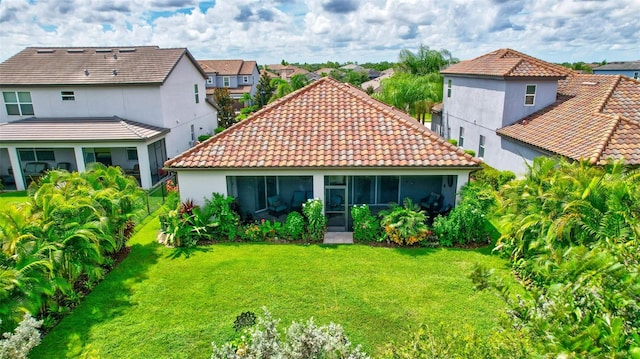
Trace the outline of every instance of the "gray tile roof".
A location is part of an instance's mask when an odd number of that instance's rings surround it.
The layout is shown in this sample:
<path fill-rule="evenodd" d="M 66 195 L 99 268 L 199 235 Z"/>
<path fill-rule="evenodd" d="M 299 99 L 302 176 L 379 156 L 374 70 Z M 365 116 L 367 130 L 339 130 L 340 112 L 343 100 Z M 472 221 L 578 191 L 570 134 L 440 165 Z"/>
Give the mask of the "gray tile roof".
<path fill-rule="evenodd" d="M 594 71 L 603 70 L 640 70 L 640 61 L 627 61 L 625 62 L 614 62 L 610 63 L 597 67 L 593 69 Z"/>
<path fill-rule="evenodd" d="M 125 141 L 142 142 L 169 132 L 171 130 L 124 119 L 114 116 L 115 117 L 87 118 L 31 118 L 5 123 L 0 123 L 0 143 L 33 141 L 42 142 L 71 142 L 88 141 L 92 142 Z"/>
<path fill-rule="evenodd" d="M 56 47 L 44 48 L 28 47 L 0 64 L 0 85 L 86 85 L 109 84 L 162 84 L 167 78 L 180 59 L 186 55 L 206 79 L 205 74 L 186 48 L 160 48 L 156 46 L 141 46 L 139 47 Z"/>

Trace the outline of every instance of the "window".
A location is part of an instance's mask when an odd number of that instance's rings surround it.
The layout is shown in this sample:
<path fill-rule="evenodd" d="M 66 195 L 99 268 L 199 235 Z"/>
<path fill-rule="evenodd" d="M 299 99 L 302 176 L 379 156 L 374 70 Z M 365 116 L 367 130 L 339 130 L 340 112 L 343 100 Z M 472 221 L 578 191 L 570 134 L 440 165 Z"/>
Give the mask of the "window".
<path fill-rule="evenodd" d="M 127 157 L 128 161 L 137 161 L 138 159 L 138 153 L 136 148 L 127 148 Z"/>
<path fill-rule="evenodd" d="M 198 85 L 196 84 L 194 84 L 194 91 L 195 99 L 195 103 L 199 103 L 199 94 Z"/>
<path fill-rule="evenodd" d="M 464 128 L 462 127 L 460 127 L 459 136 L 458 145 L 459 147 L 463 147 L 464 145 Z"/>
<path fill-rule="evenodd" d="M 195 135 L 195 128 L 193 123 L 192 125 L 191 123 L 190 128 L 191 141 L 194 142 L 196 138 Z"/>
<path fill-rule="evenodd" d="M 638 79 L 639 77 L 639 72 L 635 72 L 633 77 L 634 79 Z"/>
<path fill-rule="evenodd" d="M 9 92 L 3 92 L 3 96 L 7 113 L 9 115 L 17 115 L 21 116 L 28 115 L 34 115 L 34 110 L 31 97 L 30 92 L 15 92 L 11 91 Z"/>
<path fill-rule="evenodd" d="M 247 76 L 243 76 L 243 81 L 244 83 L 248 83 L 249 81 L 249 77 Z M 637 76 L 637 73 L 636 74 Z"/>
<path fill-rule="evenodd" d="M 230 87 L 230 77 L 226 76 L 224 77 L 223 78 L 223 87 Z"/>
<path fill-rule="evenodd" d="M 478 157 L 483 158 L 485 153 L 485 143 L 486 139 L 485 136 L 481 135 L 480 136 L 479 140 Z"/>
<path fill-rule="evenodd" d="M 55 161 L 55 155 L 53 150 L 49 149 L 19 149 L 18 152 L 21 162 L 34 161 Z"/>
<path fill-rule="evenodd" d="M 450 79 L 448 80 L 447 89 L 447 97 L 451 97 L 452 87 L 452 80 Z"/>
<path fill-rule="evenodd" d="M 535 103 L 536 85 L 527 85 L 526 88 L 525 99 L 525 103 L 524 101 L 525 106 L 533 106 Z"/>
<path fill-rule="evenodd" d="M 75 96 L 74 91 L 61 91 L 61 96 L 63 101 L 75 101 Z"/>
<path fill-rule="evenodd" d="M 208 76 L 207 81 L 206 79 L 206 83 L 210 85 L 213 84 L 213 76 Z"/>

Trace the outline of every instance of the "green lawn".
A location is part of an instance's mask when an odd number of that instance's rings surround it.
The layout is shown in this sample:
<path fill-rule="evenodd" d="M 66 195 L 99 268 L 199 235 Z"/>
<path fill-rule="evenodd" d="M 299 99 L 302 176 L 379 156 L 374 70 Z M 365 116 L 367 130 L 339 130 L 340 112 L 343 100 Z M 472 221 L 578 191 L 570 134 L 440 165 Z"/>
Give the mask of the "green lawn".
<path fill-rule="evenodd" d="M 26 194 L 26 191 L 10 191 L 12 192 L 8 192 L 0 193 L 0 208 L 6 205 L 18 203 L 22 202 L 26 202 L 28 198 Z"/>
<path fill-rule="evenodd" d="M 130 256 L 108 276 L 84 301 L 75 311 L 50 332 L 32 353 L 31 358 L 97 357 L 107 358 L 208 358 L 211 354 L 211 341 L 221 343 L 234 337 L 233 322 L 236 316 L 247 310 L 260 314 L 264 305 L 277 317 L 282 318 L 282 326 L 314 316 L 317 324 L 327 324 L 331 321 L 342 324 L 352 342 L 362 344 L 368 353 L 375 355 L 382 351 L 387 342 L 404 340 L 409 327 L 415 328 L 421 323 L 468 323 L 482 330 L 490 328 L 503 308 L 502 302 L 491 292 L 475 293 L 467 276 L 475 262 L 495 268 L 502 277 L 509 278 L 506 262 L 490 254 L 487 249 L 477 251 L 446 249 L 402 249 L 378 248 L 360 245 L 325 246 L 315 245 L 228 244 L 201 247 L 189 252 L 161 247 L 154 240 L 159 227 L 157 219 L 153 219 L 132 239 Z"/>

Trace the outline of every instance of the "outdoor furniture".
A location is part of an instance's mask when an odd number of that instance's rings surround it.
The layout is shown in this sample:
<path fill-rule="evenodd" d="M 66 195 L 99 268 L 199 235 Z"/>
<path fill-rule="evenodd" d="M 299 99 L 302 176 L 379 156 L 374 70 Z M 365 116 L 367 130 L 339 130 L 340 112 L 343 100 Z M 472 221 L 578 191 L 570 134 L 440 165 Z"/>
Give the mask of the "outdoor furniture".
<path fill-rule="evenodd" d="M 24 173 L 27 184 L 41 177 L 49 168 L 49 164 L 46 162 L 30 162 L 25 165 L 24 169 Z"/>
<path fill-rule="evenodd" d="M 431 216 L 439 214 L 442 209 L 443 205 L 443 197 L 440 193 L 431 192 L 428 196 L 420 200 L 420 207 L 424 210 Z"/>
<path fill-rule="evenodd" d="M 282 214 L 287 212 L 288 208 L 287 204 L 281 200 L 280 196 L 276 195 L 277 196 L 272 196 L 267 198 L 268 204 L 268 210 L 271 215 L 278 216 Z"/>
<path fill-rule="evenodd" d="M 294 191 L 292 196 L 291 205 L 291 209 L 295 211 L 301 211 L 303 203 L 307 200 L 307 195 L 305 191 Z"/>
<path fill-rule="evenodd" d="M 62 170 L 71 171 L 71 163 L 69 162 L 61 162 L 57 163 L 55 168 L 58 169 Z"/>

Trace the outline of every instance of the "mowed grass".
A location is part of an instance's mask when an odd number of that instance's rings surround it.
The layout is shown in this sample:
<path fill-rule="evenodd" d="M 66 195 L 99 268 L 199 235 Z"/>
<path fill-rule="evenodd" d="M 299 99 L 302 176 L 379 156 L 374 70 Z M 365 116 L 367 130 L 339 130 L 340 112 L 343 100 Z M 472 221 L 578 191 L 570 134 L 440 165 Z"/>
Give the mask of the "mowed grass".
<path fill-rule="evenodd" d="M 0 193 L 0 208 L 4 208 L 6 206 L 13 205 L 24 202 L 28 201 L 28 197 L 25 191 L 13 191 L 9 192 Z"/>
<path fill-rule="evenodd" d="M 155 238 L 159 227 L 157 219 L 153 219 L 132 238 L 132 250 L 127 259 L 108 275 L 72 314 L 59 323 L 32 353 L 31 358 L 56 358 L 75 357 L 98 358 L 208 358 L 211 354 L 211 342 L 221 343 L 234 338 L 233 321 L 244 310 L 261 314 L 265 305 L 285 328 L 293 321 L 304 321 L 313 316 L 317 324 L 341 323 L 352 342 L 362 345 L 368 353 L 379 357 L 387 343 L 403 341 L 409 332 L 423 323 L 434 325 L 445 323 L 456 325 L 469 324 L 482 331 L 491 328 L 504 308 L 503 303 L 491 292 L 473 292 L 472 283 L 467 277 L 476 262 L 496 269 L 497 273 L 511 282 L 506 262 L 485 250 L 425 249 L 398 249 L 351 245 L 331 246 L 313 245 L 237 244 L 219 244 L 187 251 L 166 248 L 156 243 Z"/>

